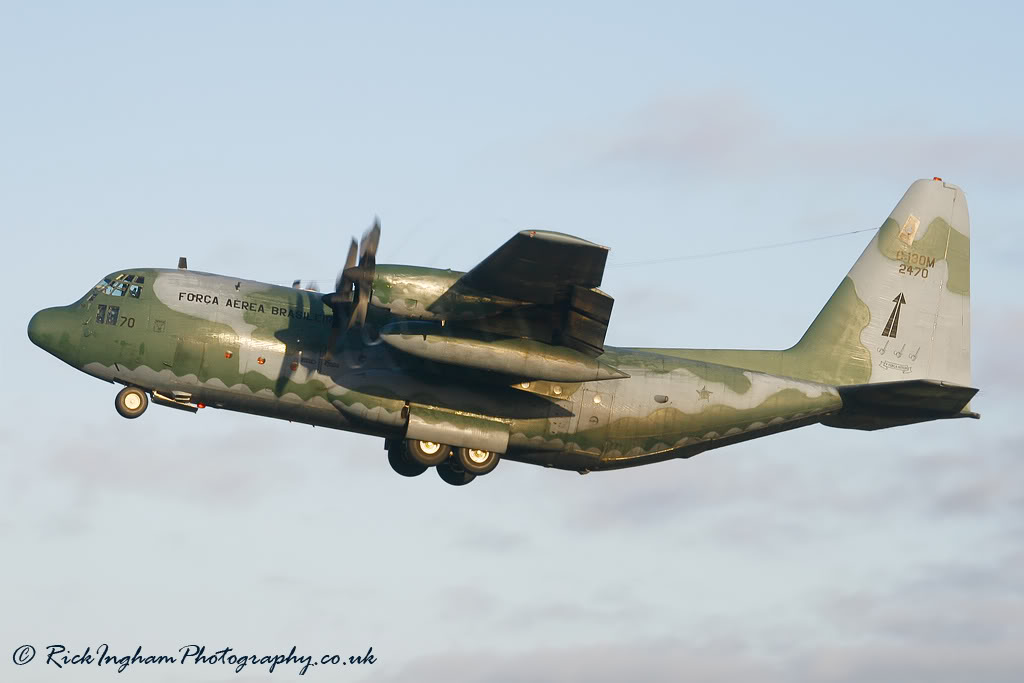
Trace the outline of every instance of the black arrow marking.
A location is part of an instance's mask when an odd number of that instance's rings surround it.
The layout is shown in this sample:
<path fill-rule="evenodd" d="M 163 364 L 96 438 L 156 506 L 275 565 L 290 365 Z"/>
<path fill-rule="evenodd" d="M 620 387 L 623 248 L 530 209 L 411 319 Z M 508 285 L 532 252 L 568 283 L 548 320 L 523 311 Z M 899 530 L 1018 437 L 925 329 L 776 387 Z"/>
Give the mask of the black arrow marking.
<path fill-rule="evenodd" d="M 888 321 L 882 333 L 882 336 L 896 338 L 897 334 L 901 306 L 907 303 L 902 292 L 892 300 L 895 305 L 888 319 Z"/>

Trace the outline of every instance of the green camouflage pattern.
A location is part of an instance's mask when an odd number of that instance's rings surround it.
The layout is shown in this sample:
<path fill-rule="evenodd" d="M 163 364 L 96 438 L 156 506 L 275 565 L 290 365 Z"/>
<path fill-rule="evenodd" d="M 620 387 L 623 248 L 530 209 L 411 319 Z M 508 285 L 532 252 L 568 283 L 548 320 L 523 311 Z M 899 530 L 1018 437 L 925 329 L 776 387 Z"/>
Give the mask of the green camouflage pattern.
<path fill-rule="evenodd" d="M 114 272 L 74 304 L 38 312 L 28 327 L 32 341 L 73 367 L 105 381 L 135 386 L 180 401 L 397 439 L 424 434 L 450 434 L 451 445 L 501 450 L 507 459 L 578 471 L 612 469 L 693 455 L 717 447 L 818 422 L 843 410 L 839 387 L 926 378 L 969 387 L 969 230 L 964 195 L 957 187 L 933 179 L 915 182 L 801 339 L 791 349 L 774 351 L 625 348 L 606 347 L 598 361 L 625 376 L 578 383 L 506 376 L 440 364 L 401 352 L 360 329 L 351 330 L 327 353 L 333 313 L 318 293 L 185 269 L 138 268 Z M 381 265 L 374 281 L 370 322 L 378 327 L 404 319 L 466 319 L 513 308 L 508 297 L 463 298 L 458 312 L 446 318 L 430 307 L 450 290 L 463 273 L 415 267 Z M 528 353 L 545 353 L 535 340 L 521 341 Z"/>

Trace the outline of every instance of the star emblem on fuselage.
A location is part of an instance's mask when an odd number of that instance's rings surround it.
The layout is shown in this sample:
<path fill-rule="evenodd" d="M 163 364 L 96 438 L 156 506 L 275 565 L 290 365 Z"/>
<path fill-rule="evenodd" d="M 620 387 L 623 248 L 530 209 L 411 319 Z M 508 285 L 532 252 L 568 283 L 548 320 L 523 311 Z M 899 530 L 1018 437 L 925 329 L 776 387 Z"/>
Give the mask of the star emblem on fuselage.
<path fill-rule="evenodd" d="M 699 400 L 705 400 L 710 401 L 711 396 L 713 392 L 707 390 L 706 385 L 701 388 L 696 390 L 698 394 Z"/>

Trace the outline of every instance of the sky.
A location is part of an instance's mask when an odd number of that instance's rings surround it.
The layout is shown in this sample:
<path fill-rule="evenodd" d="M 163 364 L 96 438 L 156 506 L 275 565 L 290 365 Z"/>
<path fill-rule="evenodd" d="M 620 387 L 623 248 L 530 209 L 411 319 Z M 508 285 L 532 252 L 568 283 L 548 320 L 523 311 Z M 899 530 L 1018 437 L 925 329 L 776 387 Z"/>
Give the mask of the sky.
<path fill-rule="evenodd" d="M 0 3 L 0 226 L 11 293 L 2 320 L 3 419 L 0 428 L 0 679 L 19 681 L 451 681 L 996 682 L 1024 679 L 1024 463 L 1021 270 L 1024 163 L 1021 10 L 1006 3 L 521 3 Z M 74 371 L 30 344 L 24 329 L 36 309 L 73 302 L 106 273 L 125 268 L 174 265 L 181 255 L 196 269 L 285 284 L 299 277 L 330 290 L 351 238 L 381 216 L 379 261 L 468 269 L 521 228 L 544 228 L 577 235 L 612 248 L 602 288 L 617 299 L 607 339 L 611 345 L 781 349 L 795 342 L 859 255 L 870 232 L 722 256 L 705 255 L 877 228 L 914 179 L 940 176 L 966 190 L 972 221 L 973 372 L 981 421 L 953 420 L 868 433 L 814 426 L 659 465 L 585 476 L 509 462 L 469 486 L 453 489 L 431 473 L 409 480 L 390 471 L 380 439 L 219 411 L 191 415 L 154 406 L 139 420 L 125 421 L 112 409 L 116 388 Z M 376 662 L 342 669 L 209 665 L 56 668 L 41 661 L 49 644 L 77 653 L 104 644 L 118 654 L 176 655 L 187 644 L 258 654 L 375 654 Z M 37 660 L 16 666 L 16 648 L 35 646 Z"/>

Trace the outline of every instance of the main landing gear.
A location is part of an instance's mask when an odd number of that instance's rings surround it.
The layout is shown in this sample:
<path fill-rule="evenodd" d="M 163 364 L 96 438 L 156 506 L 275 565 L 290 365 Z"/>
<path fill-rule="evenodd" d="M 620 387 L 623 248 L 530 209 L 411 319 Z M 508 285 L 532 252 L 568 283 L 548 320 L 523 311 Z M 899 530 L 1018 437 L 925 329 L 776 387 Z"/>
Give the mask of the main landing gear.
<path fill-rule="evenodd" d="M 453 486 L 461 486 L 469 483 L 477 477 L 491 472 L 498 464 L 501 456 L 497 453 L 476 449 L 453 447 L 435 442 L 414 440 L 389 440 L 384 444 L 388 451 L 388 461 L 394 471 L 402 476 L 411 477 L 420 475 L 433 466 L 442 480 Z"/>
<path fill-rule="evenodd" d="M 143 414 L 148 406 L 149 401 L 146 392 L 136 387 L 130 386 L 126 386 L 115 396 L 115 407 L 118 413 L 123 417 L 130 419 L 136 418 Z"/>

